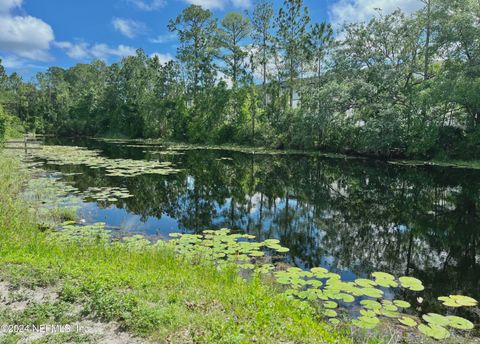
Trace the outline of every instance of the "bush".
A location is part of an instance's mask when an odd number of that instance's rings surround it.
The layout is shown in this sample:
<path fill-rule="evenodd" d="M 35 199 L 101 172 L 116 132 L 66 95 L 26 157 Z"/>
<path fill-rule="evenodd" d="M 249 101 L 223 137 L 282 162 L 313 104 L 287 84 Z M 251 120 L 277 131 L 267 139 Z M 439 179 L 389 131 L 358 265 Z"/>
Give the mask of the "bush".
<path fill-rule="evenodd" d="M 4 140 L 8 137 L 14 137 L 19 135 L 23 131 L 22 126 L 19 119 L 6 113 L 2 106 L 0 104 L 0 142 Z"/>
<path fill-rule="evenodd" d="M 6 114 L 0 104 L 0 142 L 4 140 L 6 132 L 7 124 L 7 118 Z"/>

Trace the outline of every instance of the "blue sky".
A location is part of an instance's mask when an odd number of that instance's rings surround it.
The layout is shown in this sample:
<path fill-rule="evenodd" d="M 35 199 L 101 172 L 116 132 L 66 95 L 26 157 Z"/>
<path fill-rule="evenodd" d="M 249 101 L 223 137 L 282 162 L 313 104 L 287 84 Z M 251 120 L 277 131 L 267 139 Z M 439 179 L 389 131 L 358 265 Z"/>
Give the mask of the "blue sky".
<path fill-rule="evenodd" d="M 174 36 L 168 32 L 167 23 L 191 3 L 198 4 L 211 9 L 219 19 L 230 10 L 243 11 L 251 9 L 255 0 L 25 0 L 0 0 L 0 58 L 8 73 L 17 72 L 28 80 L 39 71 L 43 71 L 51 65 L 65 67 L 99 58 L 111 63 L 133 53 L 138 48 L 143 48 L 148 55 L 158 54 L 162 62 L 174 58 L 177 44 Z M 329 20 L 338 26 L 341 22 L 365 20 L 374 14 L 374 8 L 382 8 L 389 12 L 397 7 L 410 11 L 421 5 L 420 0 L 305 0 L 313 21 Z M 283 0 L 274 0 L 275 6 L 279 7 Z"/>

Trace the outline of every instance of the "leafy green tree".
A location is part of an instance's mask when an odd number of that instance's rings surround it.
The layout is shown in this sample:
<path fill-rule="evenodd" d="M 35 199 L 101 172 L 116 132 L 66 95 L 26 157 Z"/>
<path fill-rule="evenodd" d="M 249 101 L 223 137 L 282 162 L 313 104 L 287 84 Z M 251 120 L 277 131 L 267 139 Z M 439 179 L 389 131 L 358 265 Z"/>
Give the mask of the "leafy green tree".
<path fill-rule="evenodd" d="M 7 127 L 7 117 L 2 106 L 0 104 L 0 143 L 2 143 L 5 138 Z"/>
<path fill-rule="evenodd" d="M 0 103 L 13 120 L 8 120 L 7 127 L 22 123 L 27 129 L 64 136 L 81 135 L 100 135 L 161 138 L 195 142 L 261 144 L 279 148 L 313 148 L 359 154 L 406 157 L 471 159 L 480 157 L 480 3 L 476 0 L 423 0 L 425 7 L 408 16 L 399 11 L 386 15 L 380 12 L 369 21 L 347 25 L 335 39 L 329 23 L 310 24 L 307 8 L 302 0 L 285 0 L 276 18 L 270 0 L 258 0 L 249 19 L 239 13 L 226 14 L 219 28 L 212 12 L 195 5 L 185 8 L 167 27 L 179 37 L 178 60 L 164 64 L 156 57 L 148 57 L 143 50 L 110 65 L 99 60 L 66 68 L 52 67 L 36 76 L 34 82 L 26 82 L 17 74 L 7 75 L 0 62 Z M 293 108 L 295 91 L 301 96 L 300 106 Z M 220 71 L 233 82 L 232 88 L 222 79 Z"/>
<path fill-rule="evenodd" d="M 339 129 L 349 129 L 348 135 L 356 140 L 352 144 L 355 150 L 376 154 L 387 155 L 406 150 L 407 138 L 412 135 L 412 118 L 417 117 L 421 104 L 415 86 L 416 81 L 415 76 L 422 71 L 418 59 L 420 28 L 417 22 L 397 11 L 389 15 L 375 17 L 366 24 L 362 23 L 352 24 L 346 27 L 344 39 L 335 56 L 337 78 L 347 90 L 345 102 L 339 101 L 337 111 L 345 115 L 345 121 Z M 428 133 L 424 121 L 420 132 L 424 135 Z"/>
<path fill-rule="evenodd" d="M 245 76 L 246 70 L 245 65 L 248 54 L 244 46 L 242 46 L 242 41 L 247 38 L 251 30 L 250 21 L 248 18 L 237 12 L 230 12 L 221 20 L 221 26 L 218 31 L 218 37 L 220 46 L 226 52 L 220 55 L 222 60 L 226 66 L 224 72 L 232 81 L 234 88 L 237 88 L 239 82 L 242 76 Z"/>
<path fill-rule="evenodd" d="M 217 26 L 217 22 L 210 10 L 203 9 L 201 6 L 191 5 L 182 11 L 182 12 L 175 20 L 171 20 L 168 26 L 170 31 L 177 33 L 180 44 L 177 57 L 184 65 L 187 72 L 187 86 L 195 101 L 195 97 L 198 92 L 213 85 L 217 74 L 217 68 L 214 62 L 214 58 L 218 55 L 218 46 L 216 38 Z"/>
<path fill-rule="evenodd" d="M 283 79 L 287 81 L 289 92 L 289 99 L 290 107 L 293 107 L 294 92 L 296 81 L 303 76 L 303 69 L 307 59 L 308 31 L 308 26 L 310 22 L 310 18 L 308 12 L 308 8 L 304 6 L 303 0 L 284 0 L 284 6 L 279 10 L 277 21 L 277 46 L 280 52 L 283 66 L 281 74 Z"/>
<path fill-rule="evenodd" d="M 8 76 L 2 64 L 2 60 L 0 58 L 0 104 L 4 104 L 7 102 L 8 94 L 7 95 L 8 89 Z"/>
<path fill-rule="evenodd" d="M 273 25 L 274 10 L 273 5 L 270 1 L 262 0 L 257 2 L 253 11 L 252 18 L 252 37 L 255 49 L 259 51 L 255 54 L 259 56 L 255 62 L 261 67 L 263 98 L 264 107 L 266 107 L 267 99 L 266 86 L 268 79 L 268 67 L 269 61 L 272 57 L 272 43 L 273 37 L 271 32 Z"/>
<path fill-rule="evenodd" d="M 470 130 L 480 128 L 480 54 L 480 28 L 478 24 L 480 19 L 480 2 L 473 0 L 456 0 L 452 1 L 438 0 L 436 7 L 437 13 L 449 13 L 449 16 L 436 15 L 438 31 L 437 44 L 447 55 L 443 57 L 444 61 L 440 67 L 441 77 L 438 84 L 444 91 L 439 96 L 445 100 L 456 104 L 461 107 L 463 111 L 453 110 L 458 113 L 457 120 L 461 123 L 465 123 Z M 462 120 L 460 113 L 465 113 L 465 120 Z"/>
<path fill-rule="evenodd" d="M 321 23 L 316 23 L 312 28 L 310 33 L 309 42 L 309 52 L 313 61 L 314 67 L 314 71 L 318 82 L 320 82 L 323 70 L 322 69 L 322 65 L 326 56 L 328 50 L 332 45 L 334 40 L 333 35 L 333 30 L 330 24 L 325 23 L 327 22 L 323 22 Z"/>

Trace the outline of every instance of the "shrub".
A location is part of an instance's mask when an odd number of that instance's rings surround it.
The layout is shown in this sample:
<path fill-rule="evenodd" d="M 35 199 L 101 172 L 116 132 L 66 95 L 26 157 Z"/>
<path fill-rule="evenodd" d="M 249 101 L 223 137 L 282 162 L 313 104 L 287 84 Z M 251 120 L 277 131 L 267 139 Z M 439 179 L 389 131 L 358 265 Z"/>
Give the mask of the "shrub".
<path fill-rule="evenodd" d="M 6 132 L 7 124 L 7 118 L 6 114 L 0 104 L 0 142 L 4 140 Z"/>

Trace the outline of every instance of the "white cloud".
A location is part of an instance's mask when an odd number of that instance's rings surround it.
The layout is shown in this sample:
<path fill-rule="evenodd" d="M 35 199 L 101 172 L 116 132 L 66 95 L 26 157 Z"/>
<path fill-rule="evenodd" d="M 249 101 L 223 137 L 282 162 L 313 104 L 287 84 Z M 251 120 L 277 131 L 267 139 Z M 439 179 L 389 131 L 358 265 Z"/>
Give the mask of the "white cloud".
<path fill-rule="evenodd" d="M 212 9 L 218 9 L 223 10 L 226 6 L 231 5 L 237 8 L 247 9 L 247 8 L 251 7 L 253 1 L 249 0 L 183 0 L 188 3 L 202 6 L 203 8 Z"/>
<path fill-rule="evenodd" d="M 69 57 L 75 60 L 84 60 L 96 58 L 106 60 L 110 57 L 123 57 L 137 54 L 136 53 L 136 49 L 132 47 L 124 45 L 119 45 L 116 47 L 112 47 L 106 44 L 97 44 L 91 45 L 84 42 L 75 43 L 69 42 L 55 42 L 55 45 L 59 48 L 63 49 Z"/>
<path fill-rule="evenodd" d="M 10 13 L 13 9 L 21 6 L 23 0 L 0 0 L 0 50 L 10 53 L 13 53 L 21 57 L 35 60 L 44 61 L 52 59 L 49 53 L 50 44 L 54 41 L 54 34 L 51 26 L 40 19 L 30 16 L 15 16 Z"/>
<path fill-rule="evenodd" d="M 124 57 L 136 54 L 136 49 L 132 47 L 123 45 L 119 45 L 116 47 L 111 47 L 106 44 L 95 44 L 91 50 L 91 54 L 95 57 L 101 59 L 106 59 L 110 56 L 119 57 Z"/>
<path fill-rule="evenodd" d="M 22 5 L 23 0 L 0 0 L 0 13 L 8 13 L 13 9 Z"/>
<path fill-rule="evenodd" d="M 115 29 L 125 36 L 129 38 L 133 38 L 138 35 L 146 31 L 146 27 L 144 23 L 139 22 L 129 19 L 117 18 L 112 19 L 112 23 Z"/>
<path fill-rule="evenodd" d="M 0 59 L 2 61 L 2 65 L 6 68 L 17 70 L 41 69 L 45 69 L 47 67 L 33 64 L 22 58 L 20 58 L 16 56 L 2 56 Z"/>
<path fill-rule="evenodd" d="M 162 44 L 174 41 L 176 40 L 177 36 L 175 33 L 168 33 L 160 35 L 159 35 L 155 38 L 153 38 L 149 39 L 150 42 L 158 44 Z"/>
<path fill-rule="evenodd" d="M 174 57 L 169 53 L 165 53 L 167 54 L 161 53 L 156 52 L 152 54 L 151 53 L 150 58 L 156 57 L 154 56 L 158 57 L 159 60 L 161 64 L 167 63 L 168 62 L 174 60 Z"/>
<path fill-rule="evenodd" d="M 48 52 L 50 44 L 54 39 L 53 29 L 46 23 L 39 19 L 29 16 L 18 16 L 12 17 L 3 14 L 0 18 L 0 49 L 9 52 L 14 53 L 25 58 L 42 61 L 50 60 L 51 56 Z"/>
<path fill-rule="evenodd" d="M 149 0 L 151 1 L 145 0 L 128 0 L 128 2 L 134 5 L 139 9 L 145 11 L 153 11 L 161 8 L 165 6 L 167 1 L 163 0 Z"/>
<path fill-rule="evenodd" d="M 84 42 L 77 43 L 65 42 L 56 42 L 53 44 L 59 48 L 65 50 L 67 55 L 71 58 L 75 60 L 84 60 L 90 57 L 90 54 L 88 44 Z"/>
<path fill-rule="evenodd" d="M 329 7 L 329 12 L 332 23 L 337 26 L 347 23 L 360 22 L 369 20 L 377 13 L 377 9 L 381 9 L 384 14 L 390 13 L 397 9 L 400 9 L 407 13 L 411 13 L 417 10 L 423 6 L 422 2 L 419 0 L 340 0 Z"/>

